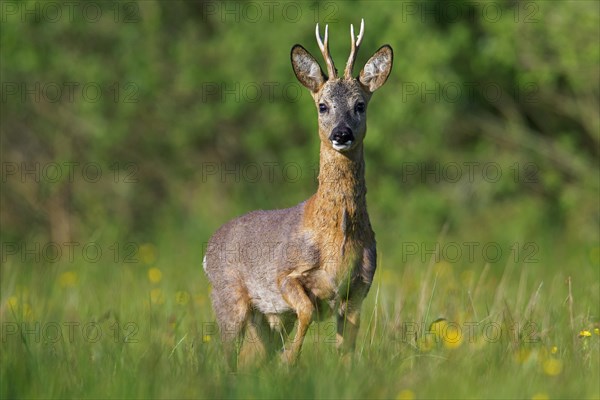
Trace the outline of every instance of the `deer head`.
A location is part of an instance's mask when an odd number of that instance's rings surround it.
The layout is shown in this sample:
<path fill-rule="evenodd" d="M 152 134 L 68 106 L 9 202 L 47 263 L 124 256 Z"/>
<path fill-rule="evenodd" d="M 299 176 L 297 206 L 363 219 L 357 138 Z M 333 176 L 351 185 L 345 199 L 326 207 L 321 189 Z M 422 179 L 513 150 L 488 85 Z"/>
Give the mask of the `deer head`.
<path fill-rule="evenodd" d="M 340 153 L 349 153 L 356 149 L 361 148 L 366 132 L 366 116 L 367 106 L 373 92 L 384 84 L 391 71 L 393 58 L 392 48 L 388 45 L 382 46 L 367 62 L 357 77 L 352 77 L 352 72 L 357 53 L 364 34 L 364 20 L 361 20 L 360 34 L 355 38 L 353 25 L 351 25 L 351 52 L 342 78 L 338 78 L 336 68 L 329 52 L 328 39 L 328 26 L 325 27 L 325 35 L 322 42 L 320 35 L 318 23 L 316 27 L 316 36 L 318 44 L 327 66 L 327 75 L 323 72 L 315 58 L 303 47 L 298 44 L 291 49 L 291 61 L 296 76 L 302 85 L 309 89 L 318 109 L 318 122 L 320 139 L 322 143 Z"/>

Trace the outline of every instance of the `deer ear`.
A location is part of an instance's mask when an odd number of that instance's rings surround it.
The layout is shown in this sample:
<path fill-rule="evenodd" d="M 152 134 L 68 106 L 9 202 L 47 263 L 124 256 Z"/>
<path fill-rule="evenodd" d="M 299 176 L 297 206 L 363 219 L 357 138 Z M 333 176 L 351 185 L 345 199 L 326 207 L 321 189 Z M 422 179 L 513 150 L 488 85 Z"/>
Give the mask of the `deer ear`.
<path fill-rule="evenodd" d="M 370 93 L 372 93 L 383 85 L 387 79 L 391 71 L 393 62 L 393 53 L 392 49 L 389 45 L 385 45 L 375 52 L 375 53 L 367 62 L 360 73 L 358 80 Z"/>
<path fill-rule="evenodd" d="M 318 92 L 326 80 L 326 77 L 322 71 L 318 63 L 312 55 L 305 49 L 301 45 L 297 44 L 291 49 L 291 60 L 294 72 L 300 83 L 314 93 Z"/>

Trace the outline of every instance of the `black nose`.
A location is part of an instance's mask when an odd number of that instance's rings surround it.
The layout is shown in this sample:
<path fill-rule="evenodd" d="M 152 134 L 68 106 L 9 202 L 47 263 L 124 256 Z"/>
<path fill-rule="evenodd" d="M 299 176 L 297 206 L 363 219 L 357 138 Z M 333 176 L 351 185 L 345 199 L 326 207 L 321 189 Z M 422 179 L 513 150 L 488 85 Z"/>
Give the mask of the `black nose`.
<path fill-rule="evenodd" d="M 348 127 L 335 127 L 329 137 L 329 141 L 335 142 L 339 144 L 344 144 L 350 141 L 354 141 L 354 136 L 352 130 Z"/>

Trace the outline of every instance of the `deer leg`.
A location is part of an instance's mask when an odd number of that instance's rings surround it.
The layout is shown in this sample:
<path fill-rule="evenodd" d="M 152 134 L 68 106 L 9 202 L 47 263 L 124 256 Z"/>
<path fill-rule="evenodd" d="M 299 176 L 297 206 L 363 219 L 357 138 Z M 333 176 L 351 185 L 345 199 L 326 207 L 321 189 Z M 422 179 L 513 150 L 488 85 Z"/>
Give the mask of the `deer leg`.
<path fill-rule="evenodd" d="M 346 301 L 341 304 L 340 305 L 337 318 L 337 327 L 336 344 L 338 349 L 343 353 L 347 353 L 354 350 L 357 336 L 360 325 L 360 304 L 355 304 L 350 301 Z"/>
<path fill-rule="evenodd" d="M 238 354 L 243 338 L 244 330 L 249 316 L 250 304 L 244 290 L 240 287 L 239 290 L 232 290 L 227 293 L 220 294 L 215 288 L 212 293 L 213 308 L 214 308 L 221 335 L 225 354 L 229 368 L 234 372 L 237 368 Z"/>
<path fill-rule="evenodd" d="M 376 250 L 374 244 L 363 250 L 363 261 L 357 272 L 358 273 L 348 287 L 348 291 L 340 303 L 338 311 L 336 340 L 338 349 L 343 353 L 349 353 L 355 349 L 356 341 L 360 323 L 360 315 L 362 303 L 368 292 L 371 285 L 376 268 Z"/>
<path fill-rule="evenodd" d="M 268 341 L 269 346 L 267 347 L 269 352 L 267 357 L 270 359 L 276 354 L 284 348 L 286 341 L 289 336 L 289 333 L 293 328 L 296 319 L 292 319 L 285 315 L 270 314 L 265 316 L 266 329 L 265 331 L 269 335 L 263 335 L 264 341 Z"/>
<path fill-rule="evenodd" d="M 241 368 L 270 360 L 284 347 L 288 334 L 291 330 L 295 321 L 282 315 L 272 314 L 263 314 L 255 310 L 246 325 L 243 343 L 240 349 L 238 366 Z"/>
<path fill-rule="evenodd" d="M 246 325 L 243 343 L 240 349 L 239 362 L 240 366 L 246 366 L 259 363 L 268 358 L 270 351 L 270 344 L 268 339 L 270 331 L 270 328 L 267 324 L 264 317 L 261 313 L 254 311 L 248 321 Z"/>
<path fill-rule="evenodd" d="M 284 299 L 290 305 L 297 315 L 298 323 L 297 330 L 294 339 L 284 351 L 282 355 L 282 360 L 284 363 L 291 364 L 295 363 L 299 355 L 305 335 L 312 320 L 312 316 L 314 307 L 300 282 L 295 278 L 288 276 L 282 280 L 280 288 Z"/>

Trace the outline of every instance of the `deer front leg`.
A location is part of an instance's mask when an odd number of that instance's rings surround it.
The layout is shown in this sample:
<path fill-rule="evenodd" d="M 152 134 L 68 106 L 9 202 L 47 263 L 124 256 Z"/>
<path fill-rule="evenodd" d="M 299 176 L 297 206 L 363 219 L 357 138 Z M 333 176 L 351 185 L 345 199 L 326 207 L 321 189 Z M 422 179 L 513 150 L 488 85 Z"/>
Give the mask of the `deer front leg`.
<path fill-rule="evenodd" d="M 344 354 L 354 350 L 357 336 L 360 325 L 360 316 L 362 303 L 370 288 L 376 268 L 376 249 L 374 245 L 365 249 L 364 248 L 362 262 L 350 284 L 349 289 L 345 296 L 340 303 L 338 311 L 336 340 L 337 346 Z"/>
<path fill-rule="evenodd" d="M 355 349 L 356 340 L 360 325 L 360 312 L 361 304 L 355 304 L 351 301 L 346 301 L 341 303 L 338 311 L 337 322 L 337 327 L 336 344 L 338 349 L 344 354 L 351 352 Z"/>
<path fill-rule="evenodd" d="M 297 279 L 291 276 L 286 276 L 281 280 L 280 288 L 284 299 L 296 313 L 298 320 L 297 330 L 294 338 L 290 344 L 285 349 L 282 355 L 282 362 L 289 364 L 294 364 L 298 357 L 300 352 L 305 335 L 312 320 L 312 316 L 314 307 L 306 293 L 303 287 Z"/>

